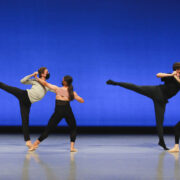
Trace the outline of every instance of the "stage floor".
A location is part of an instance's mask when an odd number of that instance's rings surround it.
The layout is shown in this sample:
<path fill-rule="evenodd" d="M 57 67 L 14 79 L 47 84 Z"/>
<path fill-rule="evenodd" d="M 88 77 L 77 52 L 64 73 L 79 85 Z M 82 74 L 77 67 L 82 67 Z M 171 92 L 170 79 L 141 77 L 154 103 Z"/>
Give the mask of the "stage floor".
<path fill-rule="evenodd" d="M 69 153 L 69 135 L 50 135 L 34 153 L 28 153 L 27 149 L 24 144 L 22 135 L 15 134 L 6 135 L 1 133 L 0 138 L 0 179 L 5 180 L 14 180 L 18 179 L 27 180 L 72 180 L 175 180 L 180 179 L 180 174 L 179 153 L 171 154 L 162 150 L 157 144 L 158 140 L 157 135 L 79 135 L 77 139 L 76 146 L 78 149 L 78 153 Z M 168 147 L 172 147 L 174 143 L 174 139 L 173 136 L 164 136 Z M 33 135 L 31 140 L 35 140 L 37 136 Z"/>

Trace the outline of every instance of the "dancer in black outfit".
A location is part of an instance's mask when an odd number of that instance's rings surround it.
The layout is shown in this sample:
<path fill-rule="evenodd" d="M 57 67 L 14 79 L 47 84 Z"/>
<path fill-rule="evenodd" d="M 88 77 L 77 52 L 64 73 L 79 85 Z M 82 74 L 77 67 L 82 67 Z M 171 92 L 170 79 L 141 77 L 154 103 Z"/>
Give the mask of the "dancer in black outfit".
<path fill-rule="evenodd" d="M 168 152 L 172 153 L 171 152 L 173 153 L 176 152 L 179 152 L 179 145 L 180 131 L 180 121 L 175 125 L 174 129 L 175 139 L 175 144 L 173 148 L 168 151 Z"/>
<path fill-rule="evenodd" d="M 1 82 L 0 83 L 0 89 L 1 89 L 13 95 L 19 100 L 21 113 L 22 121 L 22 128 L 24 136 L 24 140 L 26 141 L 26 147 L 27 145 L 29 149 L 30 147 L 31 149 L 32 145 L 29 134 L 29 116 L 31 105 L 31 104 L 40 100 L 43 98 L 49 89 L 41 85 L 38 81 L 34 79 L 29 79 L 32 77 L 33 77 L 39 73 L 40 78 L 44 80 L 48 79 L 49 77 L 49 73 L 47 68 L 46 67 L 42 67 L 37 71 L 39 72 L 35 72 L 32 74 L 27 76 L 22 79 L 21 78 L 21 83 L 26 84 L 32 85 L 31 89 L 23 90 L 20 89 L 15 87 L 9 86 Z"/>
<path fill-rule="evenodd" d="M 168 152 L 172 153 L 177 152 L 179 152 L 179 145 L 180 131 L 180 121 L 175 125 L 174 130 L 175 140 L 175 144 L 173 148 L 168 151 Z M 177 73 L 177 76 L 180 76 L 180 69 Z M 177 79 L 179 82 L 180 84 L 180 80 L 178 79 Z"/>
<path fill-rule="evenodd" d="M 30 150 L 32 151 L 38 148 L 38 146 L 40 143 L 41 142 L 48 137 L 49 133 L 54 129 L 63 118 L 65 118 L 66 121 L 70 128 L 70 137 L 71 145 L 70 150 L 71 152 L 75 152 L 78 151 L 74 148 L 74 144 L 76 139 L 76 123 L 72 110 L 70 106 L 70 101 L 74 100 L 75 98 L 78 102 L 83 103 L 84 103 L 84 101 L 80 96 L 79 97 L 75 91 L 73 91 L 72 81 L 73 81 L 71 76 L 65 76 L 62 83 L 63 85 L 63 87 L 59 87 L 46 82 L 36 77 L 37 80 L 43 85 L 53 90 L 56 94 L 56 102 L 55 111 L 51 117 L 45 130 L 40 136 L 34 143 L 32 148 Z"/>
<path fill-rule="evenodd" d="M 164 81 L 164 84 L 163 85 L 153 86 L 138 86 L 133 84 L 121 82 L 117 82 L 110 80 L 109 79 L 106 83 L 110 85 L 117 85 L 136 92 L 148 97 L 152 99 L 154 103 L 156 118 L 156 125 L 159 139 L 159 143 L 157 143 L 165 149 L 163 150 L 168 150 L 164 141 L 163 132 L 163 126 L 164 116 L 166 104 L 168 101 L 168 99 L 176 95 L 180 89 L 180 78 L 179 74 L 180 70 L 180 64 L 179 62 L 173 64 L 173 68 L 174 72 L 172 74 L 160 73 L 157 74 L 157 77 L 162 79 L 160 80 Z"/>

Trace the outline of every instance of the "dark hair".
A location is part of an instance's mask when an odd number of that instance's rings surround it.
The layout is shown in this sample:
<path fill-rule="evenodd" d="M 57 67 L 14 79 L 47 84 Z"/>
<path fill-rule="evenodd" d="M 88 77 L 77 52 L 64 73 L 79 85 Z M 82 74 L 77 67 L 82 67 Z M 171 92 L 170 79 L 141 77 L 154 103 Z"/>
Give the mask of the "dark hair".
<path fill-rule="evenodd" d="M 180 69 L 180 62 L 177 62 L 173 64 L 173 71 L 178 70 L 176 69 Z"/>
<path fill-rule="evenodd" d="M 67 84 L 68 88 L 69 98 L 70 101 L 74 100 L 74 93 L 72 84 L 73 80 L 71 76 L 67 75 L 68 76 L 64 76 L 64 80 Z"/>
<path fill-rule="evenodd" d="M 42 67 L 38 69 L 39 78 L 41 78 L 41 74 L 45 73 L 43 72 L 48 68 L 44 67 Z"/>

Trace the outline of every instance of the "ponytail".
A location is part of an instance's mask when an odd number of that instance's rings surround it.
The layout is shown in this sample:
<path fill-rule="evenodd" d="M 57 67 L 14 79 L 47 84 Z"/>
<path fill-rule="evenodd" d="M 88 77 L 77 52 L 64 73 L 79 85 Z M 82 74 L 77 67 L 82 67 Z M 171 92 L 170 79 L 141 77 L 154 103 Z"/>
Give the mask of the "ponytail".
<path fill-rule="evenodd" d="M 71 83 L 68 87 L 69 97 L 70 102 L 71 101 L 74 100 L 74 93 L 72 84 Z"/>
<path fill-rule="evenodd" d="M 72 83 L 73 80 L 71 76 L 64 76 L 64 81 L 66 81 L 68 86 L 69 100 L 70 101 L 74 100 L 74 92 L 73 88 Z"/>

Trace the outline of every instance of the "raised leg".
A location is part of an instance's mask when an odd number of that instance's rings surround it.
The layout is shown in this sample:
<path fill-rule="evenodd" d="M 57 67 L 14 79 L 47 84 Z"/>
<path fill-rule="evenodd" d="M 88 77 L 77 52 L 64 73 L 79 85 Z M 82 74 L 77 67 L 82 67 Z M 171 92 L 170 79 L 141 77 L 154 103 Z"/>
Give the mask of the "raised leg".
<path fill-rule="evenodd" d="M 0 82 L 0 88 L 9 93 L 13 95 L 19 99 L 20 99 L 24 90 L 22 90 L 18 88 L 4 84 L 5 83 Z"/>
<path fill-rule="evenodd" d="M 154 98 L 156 89 L 155 90 L 156 86 L 140 86 L 130 83 L 121 82 L 117 82 L 110 80 L 106 82 L 107 84 L 111 85 L 115 85 L 120 86 L 129 90 L 131 90 L 140 94 L 146 96 L 150 98 Z"/>

